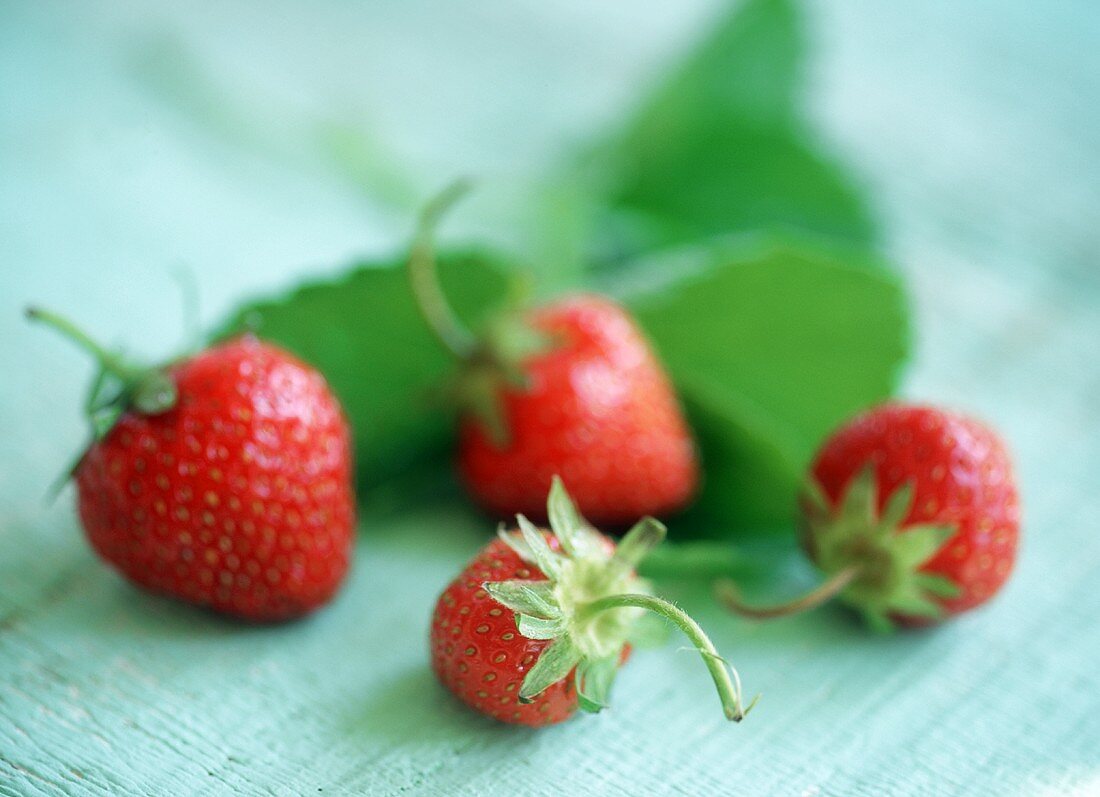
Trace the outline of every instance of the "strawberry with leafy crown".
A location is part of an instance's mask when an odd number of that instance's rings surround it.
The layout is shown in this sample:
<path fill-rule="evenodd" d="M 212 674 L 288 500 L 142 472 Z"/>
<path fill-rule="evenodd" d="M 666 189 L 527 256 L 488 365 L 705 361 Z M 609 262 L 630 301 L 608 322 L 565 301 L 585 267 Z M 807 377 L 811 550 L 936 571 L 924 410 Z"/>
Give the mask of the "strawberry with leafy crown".
<path fill-rule="evenodd" d="M 1011 463 L 1004 444 L 990 428 L 972 419 L 934 407 L 892 403 L 876 407 L 845 424 L 826 441 L 816 456 L 802 499 L 804 548 L 829 578 L 809 595 L 778 607 L 752 607 L 741 602 L 731 582 L 720 584 L 720 596 L 733 611 L 757 617 L 776 616 L 811 608 L 835 596 L 860 611 L 872 626 L 888 630 L 895 623 L 919 625 L 946 619 L 986 602 L 1001 588 L 1012 570 L 1018 541 L 1020 508 Z"/>
<path fill-rule="evenodd" d="M 93 354 L 100 367 L 86 406 L 92 426 L 92 441 L 69 475 L 76 478 L 80 518 L 94 550 L 128 579 L 144 588 L 251 621 L 276 621 L 302 615 L 327 602 L 338 589 L 348 568 L 353 541 L 354 502 L 349 432 L 341 408 L 320 374 L 285 352 L 249 336 L 233 340 L 159 368 L 139 367 L 102 348 L 64 319 L 41 310 L 29 310 L 29 317 L 51 324 Z"/>
<path fill-rule="evenodd" d="M 526 312 L 498 315 L 478 338 L 459 325 L 436 282 L 431 235 L 438 218 L 464 188 L 458 184 L 427 208 L 408 266 L 414 292 L 426 321 L 462 364 L 454 392 L 461 413 L 458 467 L 470 494 L 488 510 L 504 518 L 519 511 L 541 520 L 544 516 L 544 499 L 554 473 L 567 479 L 579 508 L 596 523 L 622 526 L 645 514 L 665 515 L 685 506 L 698 486 L 698 467 L 694 444 L 669 379 L 639 329 L 624 309 L 605 297 L 587 294 L 570 296 Z"/>
<path fill-rule="evenodd" d="M 538 726 L 564 721 L 578 708 L 595 713 L 606 706 L 610 687 L 644 611 L 652 612 L 678 626 L 698 650 L 718 690 L 726 717 L 739 722 L 752 705 L 743 708 L 738 677 L 723 661 L 699 625 L 675 605 L 649 594 L 634 569 L 648 551 L 663 539 L 666 529 L 651 517 L 638 522 L 616 546 L 581 517 L 558 477 L 554 477 L 547 504 L 551 534 L 536 527 L 523 514 L 518 516 L 519 531 L 504 531 L 475 557 L 439 597 L 431 624 L 430 648 L 433 671 L 449 690 L 477 711 L 508 723 Z"/>

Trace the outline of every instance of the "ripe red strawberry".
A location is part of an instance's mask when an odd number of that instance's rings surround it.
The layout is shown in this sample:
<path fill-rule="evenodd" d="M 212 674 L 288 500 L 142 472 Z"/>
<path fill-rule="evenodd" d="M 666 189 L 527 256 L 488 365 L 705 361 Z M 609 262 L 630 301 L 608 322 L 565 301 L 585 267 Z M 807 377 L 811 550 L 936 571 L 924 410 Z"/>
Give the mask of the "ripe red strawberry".
<path fill-rule="evenodd" d="M 802 502 L 804 545 L 811 558 L 831 577 L 818 596 L 825 598 L 832 592 L 860 611 L 873 626 L 888 627 L 894 622 L 910 625 L 942 620 L 986 602 L 1004 584 L 1013 566 L 1018 538 L 1019 508 L 1011 463 L 1004 445 L 992 430 L 972 419 L 933 407 L 894 403 L 877 407 L 845 424 L 826 441 L 816 457 Z"/>
<path fill-rule="evenodd" d="M 686 506 L 698 485 L 698 465 L 693 441 L 671 383 L 640 330 L 623 308 L 606 298 L 594 295 L 575 295 L 529 311 L 498 317 L 479 340 L 457 326 L 435 282 L 430 241 L 431 227 L 442 206 L 430 209 L 408 266 L 418 300 L 428 322 L 464 365 L 455 390 L 462 412 L 458 458 L 459 471 L 471 495 L 489 511 L 504 518 L 518 512 L 544 519 L 544 501 L 554 473 L 567 479 L 579 508 L 596 523 L 622 526 L 645 514 L 664 515 Z"/>
<path fill-rule="evenodd" d="M 645 593 L 645 584 L 634 574 L 635 566 L 664 536 L 664 527 L 650 517 L 641 521 L 616 545 L 590 527 L 576 510 L 559 479 L 554 478 L 547 509 L 553 534 L 536 528 L 520 514 L 518 531 L 503 531 L 477 555 L 439 597 L 432 620 L 430 645 L 433 670 L 449 690 L 477 711 L 505 722 L 538 726 L 564 721 L 579 707 L 593 713 L 605 707 L 610 686 L 629 649 L 629 642 L 642 610 L 652 611 L 680 626 L 699 651 L 717 686 L 727 718 L 738 722 L 748 710 L 741 705 L 740 686 L 699 626 L 676 606 Z"/>
<path fill-rule="evenodd" d="M 519 512 L 542 518 L 544 497 L 556 472 L 568 479 L 577 505 L 598 524 L 621 525 L 644 514 L 663 515 L 684 506 L 694 493 L 698 478 L 694 444 L 669 381 L 639 330 L 622 308 L 605 298 L 582 294 L 537 309 L 524 320 L 557 344 L 528 358 L 520 366 L 526 378 L 524 386 L 500 385 L 503 421 L 509 435 L 505 444 L 495 441 L 480 418 L 467 415 L 461 423 L 459 465 L 464 481 L 477 500 L 493 513 L 503 516 Z"/>
<path fill-rule="evenodd" d="M 33 316 L 54 324 L 92 350 L 103 368 L 89 401 L 95 438 L 74 469 L 80 518 L 94 550 L 129 580 L 153 591 L 255 622 L 281 620 L 307 613 L 330 600 L 345 576 L 353 542 L 354 510 L 349 433 L 341 408 L 321 375 L 278 348 L 246 336 L 159 369 L 134 368 L 97 346 L 58 317 L 36 311 Z"/>

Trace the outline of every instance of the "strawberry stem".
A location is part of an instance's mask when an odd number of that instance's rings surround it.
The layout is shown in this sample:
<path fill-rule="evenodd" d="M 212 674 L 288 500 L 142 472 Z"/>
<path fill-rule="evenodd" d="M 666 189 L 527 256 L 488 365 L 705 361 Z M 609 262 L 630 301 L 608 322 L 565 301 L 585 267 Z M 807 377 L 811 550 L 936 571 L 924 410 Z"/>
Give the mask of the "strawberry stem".
<path fill-rule="evenodd" d="M 769 606 L 754 606 L 743 602 L 735 584 L 729 580 L 720 580 L 715 587 L 716 596 L 725 607 L 736 614 L 753 619 L 766 619 L 784 617 L 804 612 L 819 607 L 839 594 L 860 575 L 862 568 L 856 564 L 839 571 L 818 586 L 798 598 L 782 603 Z"/>
<path fill-rule="evenodd" d="M 91 354 L 96 360 L 104 371 L 112 374 L 124 381 L 130 381 L 138 374 L 137 370 L 128 366 L 115 354 L 107 350 L 71 321 L 51 311 L 36 307 L 28 307 L 25 312 L 27 318 L 50 326 Z"/>
<path fill-rule="evenodd" d="M 142 414 L 155 415 L 166 411 L 174 407 L 178 397 L 176 385 L 170 376 L 160 369 L 128 364 L 118 355 L 107 350 L 67 318 L 53 312 L 35 307 L 29 307 L 26 311 L 27 318 L 50 326 L 91 354 L 101 369 L 86 402 L 86 411 L 92 419 L 95 438 L 102 437 L 106 430 L 98 426 L 95 417 L 99 411 L 108 409 L 111 404 L 127 408 L 131 406 Z M 120 395 L 105 403 L 101 403 L 101 390 L 104 386 L 103 373 L 116 377 L 121 387 Z M 115 412 L 105 427 L 109 428 L 118 419 Z"/>
<path fill-rule="evenodd" d="M 469 189 L 469 181 L 460 180 L 451 184 L 426 205 L 421 214 L 407 265 L 407 272 L 418 309 L 428 326 L 445 348 L 461 360 L 469 360 L 477 348 L 476 338 L 459 320 L 448 302 L 439 282 L 433 241 L 435 230 L 441 218 Z"/>
<path fill-rule="evenodd" d="M 712 642 L 697 622 L 681 609 L 668 601 L 654 596 L 641 594 L 617 594 L 598 599 L 578 607 L 576 616 L 578 620 L 591 617 L 603 611 L 630 607 L 644 609 L 667 619 L 679 628 L 688 638 L 702 657 L 710 673 L 719 694 L 725 715 L 729 720 L 740 722 L 756 702 L 757 698 L 753 699 L 747 707 L 743 707 L 740 680 L 736 672 L 718 653 Z"/>

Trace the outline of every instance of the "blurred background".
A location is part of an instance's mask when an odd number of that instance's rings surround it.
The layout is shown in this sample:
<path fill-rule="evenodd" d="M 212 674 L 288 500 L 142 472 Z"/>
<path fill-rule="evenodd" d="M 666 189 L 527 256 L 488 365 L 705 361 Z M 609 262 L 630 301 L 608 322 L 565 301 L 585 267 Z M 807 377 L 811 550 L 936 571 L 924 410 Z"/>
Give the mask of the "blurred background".
<path fill-rule="evenodd" d="M 269 290 L 307 269 L 332 269 L 354 257 L 404 245 L 411 214 L 427 195 L 458 174 L 476 175 L 483 187 L 464 218 L 477 220 L 478 232 L 514 241 L 514 216 L 530 215 L 531 195 L 572 154 L 621 124 L 657 82 L 723 19 L 729 4 L 692 0 L 664 10 L 625 3 L 471 3 L 193 4 L 186 8 L 144 3 L 3 4 L 4 239 L 10 267 L 39 274 L 29 289 L 52 284 L 48 264 L 87 263 L 74 295 L 148 284 L 143 301 L 153 302 L 164 271 L 181 262 L 199 271 L 224 269 L 217 284 L 203 285 L 211 317 L 243 293 Z M 986 267 L 1019 262 L 1080 279 L 1089 278 L 1096 248 L 1096 69 L 1086 56 L 1100 26 L 1088 3 L 1055 2 L 1039 14 L 1025 4 L 990 2 L 905 4 L 843 2 L 800 4 L 798 41 L 774 44 L 804 50 L 800 92 L 809 130 L 871 189 L 897 259 L 911 271 L 918 261 L 970 256 Z M 916 237 L 951 241 L 958 253 L 911 253 Z"/>
<path fill-rule="evenodd" d="M 72 311 L 83 302 L 112 309 L 111 324 L 91 331 L 152 357 L 175 350 L 184 332 L 176 273 L 190 270 L 200 283 L 203 325 L 211 329 L 242 299 L 277 294 L 301 278 L 336 274 L 354 260 L 391 258 L 405 248 L 416 212 L 426 198 L 458 175 L 475 176 L 479 188 L 448 225 L 448 238 L 501 244 L 552 289 L 609 248 L 597 235 L 625 228 L 629 254 L 631 220 L 697 202 L 703 208 L 697 236 L 789 225 L 854 241 L 905 275 L 913 298 L 916 366 L 907 372 L 909 393 L 935 395 L 997 418 L 998 407 L 972 407 L 975 386 L 999 397 L 996 405 L 1029 405 L 1050 381 L 1031 367 L 1023 384 L 1010 364 L 971 382 L 940 354 L 1000 345 L 1035 352 L 1090 316 L 1100 234 L 1095 221 L 1100 204 L 1096 66 L 1086 54 L 1100 33 L 1100 16 L 1086 3 L 1057 2 L 1040 13 L 1021 3 L 760 3 L 746 34 L 737 39 L 738 4 L 692 0 L 667 9 L 583 3 L 256 4 L 4 3 L 0 47 L 0 174 L 0 235 L 6 275 L 0 324 L 10 394 L 57 401 L 54 418 L 75 439 L 80 421 L 69 410 L 82 387 L 63 367 L 32 373 L 14 366 L 15 349 L 81 368 L 81 355 L 25 328 L 18 311 L 30 298 Z M 26 466 L 42 477 L 54 467 L 57 451 L 16 424 L 3 438 L 14 452 L 40 452 Z M 701 143 L 665 159 L 679 186 L 645 174 L 656 147 L 645 136 Z M 713 195 L 689 196 L 697 175 L 714 170 Z M 611 223 L 587 206 L 604 200 L 628 221 Z M 657 233 L 649 244 L 680 244 L 690 236 Z M 686 89 L 699 105 L 666 106 Z M 734 150 L 746 161 L 709 166 Z M 1008 335 L 997 345 L 979 333 L 993 329 Z M 719 97 L 733 110 L 707 117 Z M 666 110 L 673 126 L 648 125 Z"/>
<path fill-rule="evenodd" d="M 0 0 L 0 542 L 0 601 L 6 613 L 34 612 L 50 600 L 54 573 L 94 566 L 74 524 L 68 496 L 46 508 L 40 496 L 85 433 L 77 411 L 90 367 L 81 354 L 25 323 L 20 311 L 34 300 L 74 315 L 99 336 L 155 358 L 173 351 L 186 333 L 176 273 L 190 271 L 201 287 L 202 321 L 211 329 L 245 298 L 278 294 L 300 281 L 404 250 L 422 201 L 458 175 L 474 176 L 479 188 L 448 225 L 447 238 L 488 241 L 517 254 L 551 289 L 600 261 L 610 270 L 645 247 L 683 244 L 684 226 L 637 223 L 662 214 L 661 182 L 646 182 L 647 114 L 725 98 L 735 116 L 658 135 L 713 144 L 717 153 L 744 142 L 758 173 L 704 151 L 675 154 L 704 177 L 727 172 L 746 177 L 727 192 L 735 216 L 728 229 L 704 219 L 692 236 L 783 226 L 809 230 L 873 253 L 905 278 L 912 312 L 913 353 L 900 392 L 977 412 L 1001 428 L 1018 453 L 1029 524 L 1020 571 L 978 635 L 973 625 L 883 651 L 853 630 L 847 654 L 826 640 L 842 626 L 789 625 L 776 633 L 737 625 L 737 637 L 758 643 L 743 669 L 775 705 L 752 742 L 737 737 L 739 771 L 760 793 L 849 794 L 871 781 L 871 793 L 1088 793 L 1097 786 L 1100 702 L 1095 681 L 1098 543 L 1100 438 L 1100 7 L 1088 1 L 753 2 L 755 24 L 742 39 L 733 22 L 742 4 L 700 0 L 663 4 L 471 0 L 467 2 L 23 2 Z M 381 782 L 360 766 L 342 728 L 305 718 L 329 752 L 327 775 L 271 783 L 390 790 L 412 783 L 426 793 L 487 793 L 487 760 L 518 748 L 498 734 L 464 748 L 453 741 L 470 729 L 448 714 L 446 728 L 418 744 L 415 728 L 358 730 L 387 774 Z M 701 740 L 693 713 L 678 727 L 692 748 L 663 766 L 685 783 L 681 793 L 720 793 L 729 744 Z M 408 553 L 381 544 L 368 555 L 344 605 L 305 633 L 340 638 L 370 577 L 383 584 Z M 283 684 L 281 638 L 258 637 L 211 669 L 228 685 L 257 660 L 256 684 Z M 48 772 L 69 757 L 93 771 L 101 757 L 55 727 L 57 757 L 11 735 L 0 746 L 0 762 L 37 760 Z M 631 767 L 666 747 L 658 736 L 616 763 L 586 758 L 566 787 L 609 767 L 598 782 L 610 795 L 631 793 Z M 149 631 L 151 617 L 128 618 L 110 576 L 97 570 L 90 601 L 105 600 L 116 630 Z M 481 767 L 435 788 L 423 774 L 457 750 Z M 68 704 L 46 686 L 27 703 L 0 703 L 0 712 L 18 720 Z M 39 656 L 0 638 L 0 669 L 14 685 Z M 634 720 L 659 724 L 674 698 L 665 696 L 646 715 L 620 714 L 585 743 L 604 742 Z M 554 770 L 550 743 L 539 743 L 508 771 L 531 778 Z M 432 560 L 437 583 L 477 538 L 467 527 L 462 541 Z M 378 667 L 391 674 L 422 656 L 414 635 Z M 311 757 L 265 726 L 257 734 L 290 763 Z M 166 662 L 136 704 L 176 691 Z M 333 673 L 333 700 L 363 677 L 348 664 Z M 162 610 L 188 630 L 171 655 L 193 656 L 194 621 Z M 314 638 L 300 665 L 325 670 L 326 642 Z M 384 622 L 414 628 L 423 612 L 416 601 Z M 800 725 L 799 705 L 808 695 L 823 724 Z M 877 685 L 864 703 L 855 700 L 853 678 Z M 899 673 L 916 680 L 918 667 L 928 686 L 909 695 Z M 823 653 L 878 658 L 831 665 Z M 978 728 L 977 756 L 956 740 Z M 983 699 L 963 700 L 977 680 L 987 684 Z M 130 737 L 108 721 L 112 746 Z M 214 772 L 248 771 L 219 758 Z M 697 200 L 682 186 L 676 209 Z M 192 760 L 219 757 L 198 744 Z M 402 696 L 420 682 L 397 682 Z"/>

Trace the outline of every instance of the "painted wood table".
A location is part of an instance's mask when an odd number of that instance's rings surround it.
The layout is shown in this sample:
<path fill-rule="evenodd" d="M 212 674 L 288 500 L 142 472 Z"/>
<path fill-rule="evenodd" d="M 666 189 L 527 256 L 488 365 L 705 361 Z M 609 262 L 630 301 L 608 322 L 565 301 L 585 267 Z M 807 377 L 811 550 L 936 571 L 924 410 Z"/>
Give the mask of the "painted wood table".
<path fill-rule="evenodd" d="M 870 635 L 837 609 L 764 625 L 735 620 L 712 608 L 703 589 L 674 592 L 708 627 L 762 701 L 745 724 L 725 724 L 696 658 L 675 648 L 637 655 L 618 681 L 614 710 L 537 733 L 494 724 L 467 713 L 435 685 L 426 663 L 426 625 L 435 594 L 486 535 L 485 520 L 461 510 L 424 508 L 401 516 L 367 516 L 349 583 L 335 604 L 306 621 L 279 627 L 249 628 L 136 592 L 93 558 L 78 529 L 69 488 L 51 505 L 42 495 L 84 434 L 76 411 L 90 365 L 59 341 L 21 321 L 20 308 L 33 299 L 72 313 L 97 333 L 160 355 L 181 337 L 174 268 L 185 264 L 202 282 L 205 320 L 220 318 L 234 301 L 368 252 L 400 246 L 412 202 L 454 172 L 475 172 L 496 183 L 535 177 L 562 143 L 603 122 L 632 98 L 634 86 L 696 36 L 719 5 L 703 0 L 642 9 L 628 2 L 274 3 L 153 5 L 102 0 L 79 4 L 0 3 L 0 794 L 557 794 L 1023 795 L 1100 794 L 1100 57 L 1100 13 L 1094 3 L 931 0 L 920 4 L 852 0 L 811 4 L 814 123 L 862 173 L 882 210 L 890 254 L 904 269 L 915 296 L 917 352 L 904 392 L 977 411 L 1004 430 L 1018 457 L 1025 507 L 1025 538 L 1018 573 L 993 605 L 936 631 L 886 638 Z M 348 153 L 351 129 L 370 132 L 371 146 Z M 406 214 L 382 210 L 369 197 L 386 193 Z"/>

